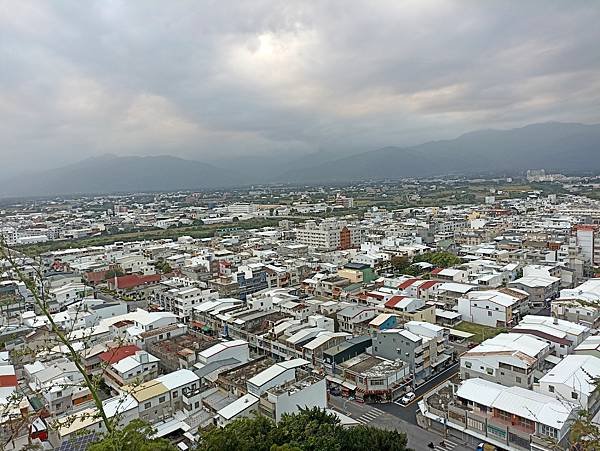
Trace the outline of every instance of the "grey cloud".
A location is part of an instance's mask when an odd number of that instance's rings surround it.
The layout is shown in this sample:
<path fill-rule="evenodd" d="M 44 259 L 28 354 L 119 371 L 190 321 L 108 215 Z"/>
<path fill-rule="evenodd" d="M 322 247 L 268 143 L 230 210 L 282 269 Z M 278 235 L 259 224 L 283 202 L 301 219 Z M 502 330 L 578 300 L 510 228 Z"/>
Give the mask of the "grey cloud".
<path fill-rule="evenodd" d="M 305 155 L 323 149 L 341 153 L 450 137 L 476 128 L 505 127 L 550 120 L 598 122 L 600 99 L 599 5 L 586 1 L 380 1 L 178 1 L 4 1 L 0 13 L 0 135 L 5 169 L 57 165 L 105 152 L 120 154 L 171 154 L 208 161 L 255 155 Z"/>

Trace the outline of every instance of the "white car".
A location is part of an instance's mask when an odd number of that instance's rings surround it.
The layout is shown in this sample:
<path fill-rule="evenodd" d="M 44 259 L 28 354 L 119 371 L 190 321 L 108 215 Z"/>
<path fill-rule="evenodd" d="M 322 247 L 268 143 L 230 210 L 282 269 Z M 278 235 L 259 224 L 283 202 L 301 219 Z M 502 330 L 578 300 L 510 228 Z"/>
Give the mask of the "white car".
<path fill-rule="evenodd" d="M 401 398 L 400 403 L 403 405 L 407 405 L 411 402 L 416 398 L 416 396 L 414 392 L 411 392 L 407 393 Z"/>

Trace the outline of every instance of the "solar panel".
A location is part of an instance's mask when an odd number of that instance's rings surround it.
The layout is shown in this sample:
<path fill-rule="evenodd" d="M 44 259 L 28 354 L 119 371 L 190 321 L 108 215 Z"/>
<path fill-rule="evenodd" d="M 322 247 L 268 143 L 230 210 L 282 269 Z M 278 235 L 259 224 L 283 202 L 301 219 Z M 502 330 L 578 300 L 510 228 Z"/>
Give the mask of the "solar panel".
<path fill-rule="evenodd" d="M 63 442 L 58 449 L 60 451 L 85 451 L 90 444 L 95 442 L 98 438 L 96 433 L 90 433 L 90 434 L 73 437 Z"/>

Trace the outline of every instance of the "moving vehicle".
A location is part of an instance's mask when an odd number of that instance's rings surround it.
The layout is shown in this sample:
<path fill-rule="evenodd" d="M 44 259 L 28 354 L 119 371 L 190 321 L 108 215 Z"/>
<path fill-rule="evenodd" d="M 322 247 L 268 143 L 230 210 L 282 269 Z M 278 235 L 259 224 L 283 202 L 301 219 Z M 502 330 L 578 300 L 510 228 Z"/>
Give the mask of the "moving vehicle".
<path fill-rule="evenodd" d="M 408 392 L 401 398 L 400 403 L 400 404 L 404 405 L 408 405 L 411 402 L 416 398 L 416 396 L 414 392 Z"/>

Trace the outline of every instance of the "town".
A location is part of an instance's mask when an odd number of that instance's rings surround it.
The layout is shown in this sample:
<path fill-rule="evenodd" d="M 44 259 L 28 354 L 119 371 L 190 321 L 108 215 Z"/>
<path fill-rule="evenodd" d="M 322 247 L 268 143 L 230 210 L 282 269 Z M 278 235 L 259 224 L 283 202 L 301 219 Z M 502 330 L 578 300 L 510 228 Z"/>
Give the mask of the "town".
<path fill-rule="evenodd" d="M 181 450 L 192 449 L 207 429 L 225 427 L 239 418 L 261 415 L 275 422 L 303 408 L 321 408 L 336 416 L 345 428 L 364 424 L 404 432 L 412 449 L 474 449 L 479 445 L 498 449 L 547 451 L 567 448 L 572 426 L 582 411 L 599 425 L 600 399 L 595 381 L 600 377 L 600 225 L 599 178 L 569 177 L 531 170 L 523 179 L 431 179 L 309 187 L 277 186 L 221 191 L 123 194 L 4 200 L 0 207 L 0 232 L 4 243 L 0 283 L 1 338 L 0 368 L 1 440 L 14 450 L 35 442 L 45 449 L 80 450 L 105 428 L 85 377 L 98 381 L 98 391 L 105 414 L 123 425 L 140 418 Z"/>

